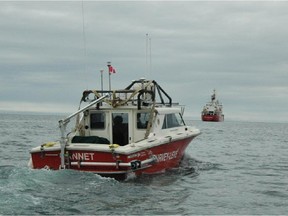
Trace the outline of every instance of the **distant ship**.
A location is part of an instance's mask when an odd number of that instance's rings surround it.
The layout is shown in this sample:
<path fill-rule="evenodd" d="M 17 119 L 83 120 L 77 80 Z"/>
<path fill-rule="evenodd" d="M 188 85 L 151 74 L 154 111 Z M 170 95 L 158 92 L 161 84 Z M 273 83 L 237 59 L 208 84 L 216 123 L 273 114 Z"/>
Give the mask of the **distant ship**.
<path fill-rule="evenodd" d="M 224 121 L 224 115 L 222 112 L 222 108 L 223 108 L 221 103 L 216 99 L 216 91 L 214 88 L 213 93 L 211 96 L 211 101 L 206 104 L 203 108 L 201 118 L 202 116 L 202 121 L 206 121 L 219 122 Z"/>

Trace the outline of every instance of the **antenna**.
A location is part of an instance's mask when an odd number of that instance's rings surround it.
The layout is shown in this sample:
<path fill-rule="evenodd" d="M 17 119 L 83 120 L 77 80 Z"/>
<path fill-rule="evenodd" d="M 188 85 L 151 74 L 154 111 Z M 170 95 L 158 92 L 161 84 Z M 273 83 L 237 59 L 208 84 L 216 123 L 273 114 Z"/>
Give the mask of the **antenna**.
<path fill-rule="evenodd" d="M 102 69 L 100 70 L 101 76 L 101 91 L 103 91 L 103 74 L 104 70 Z M 103 93 L 102 94 L 103 96 Z"/>
<path fill-rule="evenodd" d="M 152 53 L 151 49 L 152 51 L 151 46 L 151 36 L 150 38 L 147 32 L 146 34 L 146 77 L 149 77 L 151 75 L 152 67 L 152 58 L 151 51 Z"/>
<path fill-rule="evenodd" d="M 148 70 L 148 39 L 149 41 L 148 33 L 146 33 L 146 51 L 145 55 L 146 59 L 146 76 L 147 78 Z"/>
<path fill-rule="evenodd" d="M 87 55 L 86 40 L 85 26 L 85 22 L 84 9 L 84 0 L 82 0 L 82 24 L 83 42 L 84 54 L 85 70 L 85 75 L 87 71 L 87 61 L 86 63 Z"/>
<path fill-rule="evenodd" d="M 152 56 L 151 49 L 152 51 L 151 44 L 151 40 L 153 39 L 149 38 L 149 45 L 150 49 L 149 56 L 150 61 L 149 70 L 149 75 L 151 75 L 152 67 Z"/>

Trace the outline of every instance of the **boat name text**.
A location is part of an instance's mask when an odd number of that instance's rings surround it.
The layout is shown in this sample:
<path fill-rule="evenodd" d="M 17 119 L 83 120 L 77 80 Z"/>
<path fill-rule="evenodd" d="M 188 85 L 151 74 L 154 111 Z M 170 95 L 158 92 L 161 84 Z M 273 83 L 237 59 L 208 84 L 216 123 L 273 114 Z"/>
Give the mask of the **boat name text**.
<path fill-rule="evenodd" d="M 89 161 L 93 161 L 94 159 L 94 153 L 73 153 L 70 157 L 71 160 L 78 160 Z"/>
<path fill-rule="evenodd" d="M 170 152 L 159 154 L 157 155 L 158 161 L 159 162 L 170 160 L 174 159 L 178 156 L 177 155 L 179 149 L 176 150 L 171 152 Z"/>

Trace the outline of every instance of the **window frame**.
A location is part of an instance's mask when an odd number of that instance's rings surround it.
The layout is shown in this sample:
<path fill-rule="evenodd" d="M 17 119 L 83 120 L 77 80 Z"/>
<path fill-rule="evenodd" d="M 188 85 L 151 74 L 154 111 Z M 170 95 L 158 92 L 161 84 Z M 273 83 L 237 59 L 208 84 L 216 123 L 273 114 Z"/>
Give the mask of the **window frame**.
<path fill-rule="evenodd" d="M 89 125 L 91 130 L 105 130 L 106 126 L 106 113 L 104 112 L 92 112 L 94 113 L 90 113 L 89 118 Z M 95 121 L 92 120 L 94 115 L 101 115 L 100 119 L 104 121 Z M 100 122 L 101 124 L 101 126 L 96 127 L 95 125 L 99 124 Z M 97 120 L 97 118 L 95 119 Z M 102 125 L 103 123 L 103 127 Z"/>

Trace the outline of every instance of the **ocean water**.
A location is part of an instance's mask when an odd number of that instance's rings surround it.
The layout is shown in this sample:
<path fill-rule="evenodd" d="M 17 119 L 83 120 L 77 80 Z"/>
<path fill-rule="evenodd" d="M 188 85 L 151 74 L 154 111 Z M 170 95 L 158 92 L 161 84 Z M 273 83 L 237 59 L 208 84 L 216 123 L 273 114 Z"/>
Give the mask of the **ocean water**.
<path fill-rule="evenodd" d="M 187 122 L 199 128 L 202 134 L 192 141 L 187 149 L 185 157 L 180 167 L 158 175 L 146 176 L 121 182 L 94 174 L 67 170 L 56 171 L 44 170 L 31 170 L 27 165 L 31 148 L 48 141 L 53 141 L 59 138 L 58 122 L 63 116 L 51 115 L 5 114 L 1 113 L 0 121 L 0 215 L 121 215 L 211 215 L 263 215 L 288 214 L 288 124 L 282 123 L 225 122 L 215 123 L 196 121 Z"/>

